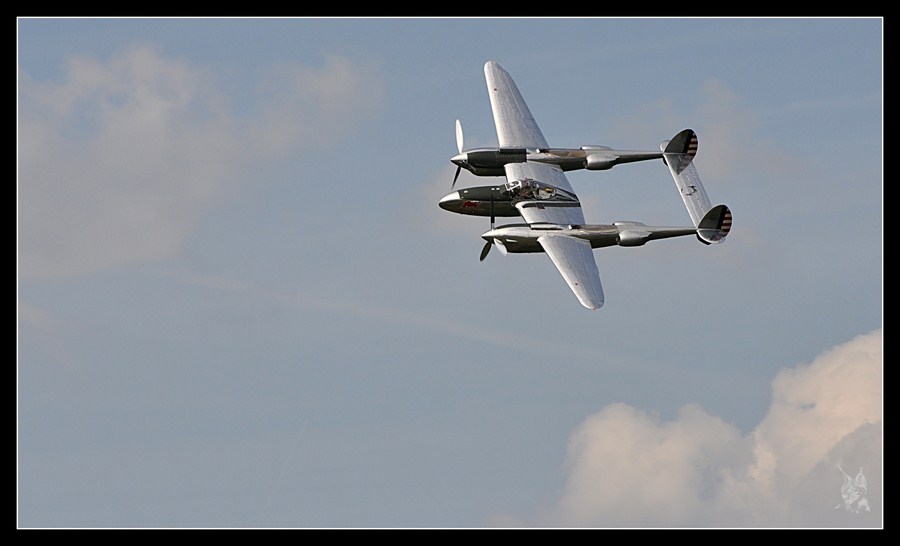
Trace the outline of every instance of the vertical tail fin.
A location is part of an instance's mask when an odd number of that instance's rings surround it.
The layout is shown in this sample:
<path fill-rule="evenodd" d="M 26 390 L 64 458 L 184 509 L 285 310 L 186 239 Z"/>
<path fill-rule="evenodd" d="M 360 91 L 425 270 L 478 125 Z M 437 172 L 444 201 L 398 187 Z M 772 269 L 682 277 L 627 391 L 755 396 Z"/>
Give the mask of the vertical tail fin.
<path fill-rule="evenodd" d="M 703 244 L 722 243 L 730 231 L 732 222 L 732 215 L 730 209 L 725 205 L 718 205 L 708 211 L 697 227 L 697 237 Z"/>

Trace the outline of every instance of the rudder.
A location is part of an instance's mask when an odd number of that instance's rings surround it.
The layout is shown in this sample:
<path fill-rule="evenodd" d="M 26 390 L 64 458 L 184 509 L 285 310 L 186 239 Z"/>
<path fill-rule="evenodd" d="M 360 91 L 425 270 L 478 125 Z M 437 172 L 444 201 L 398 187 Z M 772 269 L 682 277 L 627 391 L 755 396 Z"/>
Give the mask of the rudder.
<path fill-rule="evenodd" d="M 707 212 L 697 227 L 697 239 L 705 244 L 722 243 L 730 231 L 732 223 L 732 215 L 730 209 L 725 205 L 718 205 Z"/>

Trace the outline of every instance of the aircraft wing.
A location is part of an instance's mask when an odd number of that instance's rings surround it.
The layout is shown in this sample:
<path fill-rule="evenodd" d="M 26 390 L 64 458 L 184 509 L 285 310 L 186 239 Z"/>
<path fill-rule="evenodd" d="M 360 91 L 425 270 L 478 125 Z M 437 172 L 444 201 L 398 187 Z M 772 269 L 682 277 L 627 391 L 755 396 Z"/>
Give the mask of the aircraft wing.
<path fill-rule="evenodd" d="M 485 76 L 500 147 L 534 149 L 549 148 L 547 142 L 511 76 L 504 68 L 494 61 L 488 61 L 484 67 Z M 536 180 L 562 190 L 575 197 L 574 191 L 560 167 L 550 164 L 535 162 L 522 162 L 520 163 L 506 163 L 505 168 L 507 179 L 511 181 L 529 179 Z M 577 211 L 570 215 L 574 221 L 568 223 L 585 223 L 578 203 Z M 523 212 L 526 222 L 544 221 L 555 221 L 547 218 L 530 219 Z"/>
<path fill-rule="evenodd" d="M 523 147 L 527 149 L 550 148 L 547 143 L 529 109 L 512 78 L 504 68 L 494 61 L 489 61 L 483 66 L 500 147 Z"/>
<path fill-rule="evenodd" d="M 527 224 L 548 223 L 563 225 L 581 225 L 585 223 L 583 212 L 579 201 L 561 168 L 557 165 L 535 162 L 517 162 L 504 165 L 507 180 L 511 182 L 529 180 L 551 188 L 555 194 L 549 198 L 522 199 L 516 205 Z M 523 148 L 530 150 L 550 148 L 510 74 L 496 62 L 490 61 L 483 66 L 500 147 Z M 539 242 L 580 302 L 589 309 L 596 309 L 603 305 L 604 299 L 599 273 L 590 244 L 584 240 L 562 235 L 539 237 Z"/>
<path fill-rule="evenodd" d="M 598 269 L 594 257 L 590 242 L 586 240 L 567 236 L 555 236 L 549 235 L 538 238 L 538 242 L 549 256 L 581 304 L 588 309 L 596 309 L 602 306 L 604 302 L 604 297 Z"/>

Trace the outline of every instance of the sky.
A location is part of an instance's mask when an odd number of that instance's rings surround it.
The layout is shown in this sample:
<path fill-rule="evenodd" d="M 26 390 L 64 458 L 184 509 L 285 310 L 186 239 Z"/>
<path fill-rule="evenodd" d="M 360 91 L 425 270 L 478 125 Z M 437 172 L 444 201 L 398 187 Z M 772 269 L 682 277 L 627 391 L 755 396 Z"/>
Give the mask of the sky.
<path fill-rule="evenodd" d="M 882 528 L 883 518 L 883 19 L 864 18 L 19 18 L 17 30 L 17 522 L 18 528 Z M 437 207 L 455 175 L 455 119 L 462 121 L 466 148 L 497 145 L 482 66 L 492 59 L 510 72 L 551 146 L 601 145 L 650 151 L 686 127 L 699 135 L 696 166 L 713 204 L 726 203 L 733 212 L 733 228 L 724 244 L 706 246 L 689 237 L 595 250 L 607 303 L 595 312 L 581 307 L 547 256 L 493 254 L 478 262 L 489 219 L 456 215 Z M 686 225 L 690 220 L 665 165 L 654 161 L 567 174 L 590 223 L 638 221 L 653 225 Z M 463 171 L 456 188 L 495 183 Z"/>

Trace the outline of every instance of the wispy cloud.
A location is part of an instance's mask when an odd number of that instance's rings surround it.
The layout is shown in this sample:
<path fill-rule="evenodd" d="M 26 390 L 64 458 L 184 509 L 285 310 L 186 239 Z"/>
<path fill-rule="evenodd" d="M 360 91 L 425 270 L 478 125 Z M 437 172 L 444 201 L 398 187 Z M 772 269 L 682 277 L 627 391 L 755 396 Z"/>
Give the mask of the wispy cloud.
<path fill-rule="evenodd" d="M 327 58 L 324 67 L 315 68 L 293 63 L 281 63 L 272 67 L 258 85 L 257 111 L 255 117 L 248 122 L 246 146 L 262 155 L 299 151 L 318 151 L 331 146 L 362 123 L 373 118 L 384 100 L 385 86 L 384 78 L 372 64 L 353 61 L 342 57 L 332 56 Z"/>
<path fill-rule="evenodd" d="M 292 152 L 302 153 L 313 144 L 331 146 L 379 108 L 384 88 L 375 68 L 343 58 L 331 57 L 321 70 L 289 63 L 274 67 L 268 80 L 270 92 L 261 94 L 254 118 L 239 118 L 227 106 L 228 100 L 216 87 L 215 74 L 186 60 L 166 57 L 150 45 L 134 45 L 107 60 L 76 56 L 68 59 L 64 81 L 35 81 L 22 71 L 19 82 L 19 227 L 20 273 L 23 278 L 62 278 L 135 263 L 163 259 L 178 251 L 201 215 L 239 181 L 250 162 Z"/>

